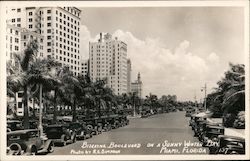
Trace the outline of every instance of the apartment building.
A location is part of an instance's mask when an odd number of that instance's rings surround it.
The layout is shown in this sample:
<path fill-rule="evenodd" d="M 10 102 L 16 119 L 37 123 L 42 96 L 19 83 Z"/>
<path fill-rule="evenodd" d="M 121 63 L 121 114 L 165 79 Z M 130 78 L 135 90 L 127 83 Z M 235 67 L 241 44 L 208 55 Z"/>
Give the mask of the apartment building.
<path fill-rule="evenodd" d="M 127 93 L 127 44 L 121 41 L 116 37 L 113 39 L 111 34 L 107 33 L 106 34 L 100 33 L 100 37 L 98 41 L 99 42 L 90 42 L 89 45 L 89 64 L 90 78 L 94 81 L 98 80 L 99 79 L 107 79 L 107 85 L 113 90 L 115 94 L 119 95 L 123 93 Z"/>
<path fill-rule="evenodd" d="M 80 20 L 81 10 L 75 7 L 26 7 L 24 8 L 13 8 L 7 9 L 7 13 L 8 17 L 7 19 L 7 23 L 16 27 L 25 28 L 29 31 L 34 32 L 40 34 L 44 36 L 43 45 L 43 57 L 53 58 L 57 61 L 63 66 L 68 66 L 72 72 L 77 76 L 80 72 Z"/>
<path fill-rule="evenodd" d="M 31 40 L 36 40 L 38 43 L 38 48 L 37 57 L 43 57 L 44 55 L 44 48 L 43 44 L 44 38 L 42 35 L 32 31 L 30 31 L 25 28 L 17 27 L 13 25 L 8 25 L 7 23 L 6 30 L 6 60 L 12 62 L 10 63 L 14 63 L 14 58 L 13 54 L 15 53 L 17 54 L 23 52 L 23 51 Z"/>

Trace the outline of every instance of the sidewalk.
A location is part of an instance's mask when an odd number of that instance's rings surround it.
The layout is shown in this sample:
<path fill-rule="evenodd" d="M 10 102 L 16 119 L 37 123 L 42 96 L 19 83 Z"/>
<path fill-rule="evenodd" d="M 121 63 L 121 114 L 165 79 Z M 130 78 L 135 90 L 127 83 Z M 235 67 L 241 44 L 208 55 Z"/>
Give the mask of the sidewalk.
<path fill-rule="evenodd" d="M 245 129 L 241 129 L 229 128 L 225 128 L 225 133 L 223 134 L 231 136 L 241 137 L 245 138 Z"/>

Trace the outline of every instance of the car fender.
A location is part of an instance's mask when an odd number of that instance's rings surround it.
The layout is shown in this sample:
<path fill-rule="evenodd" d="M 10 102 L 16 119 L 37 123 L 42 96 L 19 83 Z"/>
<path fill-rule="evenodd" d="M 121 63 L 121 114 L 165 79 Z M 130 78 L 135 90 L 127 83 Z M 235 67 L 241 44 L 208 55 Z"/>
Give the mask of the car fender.
<path fill-rule="evenodd" d="M 47 140 L 46 140 L 44 144 L 44 148 L 42 149 L 48 149 L 51 143 L 52 145 L 53 143 L 53 141 L 49 139 Z"/>
<path fill-rule="evenodd" d="M 26 153 L 31 153 L 32 151 L 32 147 L 35 147 L 37 149 L 36 145 L 32 144 L 31 144 L 27 146 Z"/>
<path fill-rule="evenodd" d="M 62 136 L 61 134 L 61 139 L 62 141 L 66 141 L 67 139 L 65 134 L 63 134 Z"/>
<path fill-rule="evenodd" d="M 8 148 L 8 154 L 13 155 L 21 155 L 22 149 L 20 145 L 21 144 L 16 143 L 12 143 Z"/>

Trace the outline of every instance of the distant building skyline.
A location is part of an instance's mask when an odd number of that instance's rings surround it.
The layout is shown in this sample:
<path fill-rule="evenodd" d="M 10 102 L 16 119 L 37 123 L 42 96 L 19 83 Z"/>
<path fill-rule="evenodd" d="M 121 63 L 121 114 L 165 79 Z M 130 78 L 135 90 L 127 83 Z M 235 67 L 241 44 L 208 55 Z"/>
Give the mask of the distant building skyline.
<path fill-rule="evenodd" d="M 142 98 L 143 94 L 143 81 L 142 83 L 140 72 L 139 72 L 137 76 L 137 80 L 135 80 L 135 81 L 131 83 L 131 93 L 135 93 L 135 95 L 136 95 L 140 98 Z"/>

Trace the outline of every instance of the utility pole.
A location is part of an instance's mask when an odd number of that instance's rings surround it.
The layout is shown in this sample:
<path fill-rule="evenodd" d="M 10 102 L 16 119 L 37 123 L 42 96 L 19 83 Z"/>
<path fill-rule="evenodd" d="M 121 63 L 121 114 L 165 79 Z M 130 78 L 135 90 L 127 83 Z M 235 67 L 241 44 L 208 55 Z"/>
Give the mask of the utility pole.
<path fill-rule="evenodd" d="M 207 87 L 206 82 L 204 87 L 202 87 L 201 91 L 205 90 L 204 91 L 204 95 L 205 93 L 204 100 L 204 106 L 205 110 L 207 110 L 206 103 L 206 99 L 207 95 L 206 97 L 207 93 Z"/>

